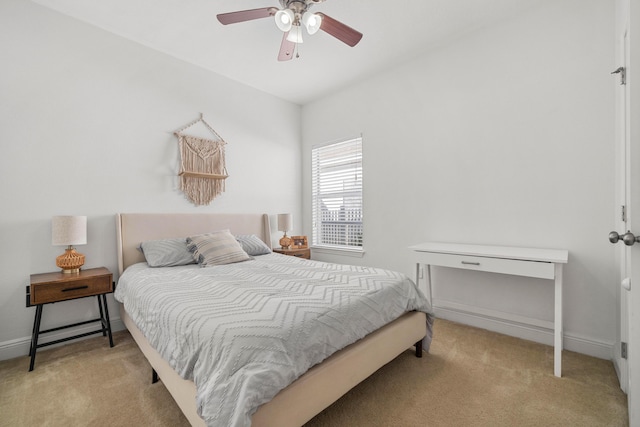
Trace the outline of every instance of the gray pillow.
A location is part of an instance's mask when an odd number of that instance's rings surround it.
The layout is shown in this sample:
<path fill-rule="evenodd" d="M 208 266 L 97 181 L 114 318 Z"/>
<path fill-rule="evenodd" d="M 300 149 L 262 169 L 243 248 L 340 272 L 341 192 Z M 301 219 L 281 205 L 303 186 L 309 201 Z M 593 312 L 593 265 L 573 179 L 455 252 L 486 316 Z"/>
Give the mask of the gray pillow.
<path fill-rule="evenodd" d="M 268 254 L 272 252 L 270 248 L 257 236 L 252 234 L 253 235 L 236 235 L 235 238 L 239 242 L 243 249 L 248 255 L 253 256 Z"/>
<path fill-rule="evenodd" d="M 150 267 L 159 267 L 176 266 L 194 264 L 195 261 L 191 253 L 187 248 L 186 238 L 175 238 L 171 239 L 166 239 L 141 242 L 140 249 L 143 253 L 147 262 Z"/>
<path fill-rule="evenodd" d="M 227 230 L 223 230 L 215 232 L 188 237 L 186 240 L 188 249 L 192 252 L 194 258 L 201 266 L 216 265 L 220 265 L 245 261 L 251 259 L 249 255 L 245 252 L 232 234 Z"/>

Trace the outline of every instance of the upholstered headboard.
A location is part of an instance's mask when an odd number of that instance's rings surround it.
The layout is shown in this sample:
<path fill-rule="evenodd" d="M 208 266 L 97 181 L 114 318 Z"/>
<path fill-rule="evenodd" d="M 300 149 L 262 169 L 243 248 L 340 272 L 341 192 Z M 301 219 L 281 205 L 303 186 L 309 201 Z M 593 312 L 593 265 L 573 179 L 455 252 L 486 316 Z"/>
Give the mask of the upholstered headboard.
<path fill-rule="evenodd" d="M 233 235 L 246 234 L 254 234 L 259 237 L 271 248 L 271 238 L 269 218 L 268 214 L 231 214 L 179 213 L 169 214 L 159 213 L 120 213 L 116 215 L 118 260 L 119 274 L 132 264 L 145 261 L 144 255 L 137 249 L 142 241 L 181 237 L 186 237 L 196 234 L 201 234 L 218 230 L 229 229 Z"/>

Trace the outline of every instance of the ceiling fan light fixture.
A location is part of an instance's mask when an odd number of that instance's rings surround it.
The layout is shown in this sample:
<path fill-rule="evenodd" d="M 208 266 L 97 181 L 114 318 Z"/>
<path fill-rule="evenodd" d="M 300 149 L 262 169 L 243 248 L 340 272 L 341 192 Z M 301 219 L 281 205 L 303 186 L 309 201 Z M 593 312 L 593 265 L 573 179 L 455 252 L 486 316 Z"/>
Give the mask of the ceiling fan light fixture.
<path fill-rule="evenodd" d="M 299 49 L 296 45 L 303 43 L 303 25 L 309 35 L 313 35 L 320 30 L 351 47 L 356 46 L 362 38 L 363 34 L 339 21 L 321 12 L 311 13 L 308 8 L 326 0 L 279 0 L 280 7 L 265 7 L 218 14 L 217 18 L 220 23 L 225 25 L 271 17 L 275 20 L 276 26 L 283 32 L 281 46 L 278 57 L 279 61 L 288 61 L 292 56 Z"/>
<path fill-rule="evenodd" d="M 303 43 L 302 32 L 300 25 L 293 25 L 286 38 L 289 41 L 295 43 Z"/>
<path fill-rule="evenodd" d="M 275 21 L 277 26 L 281 31 L 286 32 L 291 30 L 295 18 L 293 10 L 288 9 L 284 9 L 276 12 L 275 15 Z"/>
<path fill-rule="evenodd" d="M 305 12 L 302 17 L 301 21 L 307 30 L 308 34 L 311 35 L 315 34 L 320 28 L 322 21 L 321 16 L 314 13 Z"/>

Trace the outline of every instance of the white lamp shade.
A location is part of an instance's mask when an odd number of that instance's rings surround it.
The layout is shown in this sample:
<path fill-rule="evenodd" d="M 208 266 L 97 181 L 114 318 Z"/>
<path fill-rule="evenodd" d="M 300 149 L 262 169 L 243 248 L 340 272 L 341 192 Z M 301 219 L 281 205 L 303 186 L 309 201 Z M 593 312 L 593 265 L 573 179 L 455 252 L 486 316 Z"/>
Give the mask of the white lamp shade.
<path fill-rule="evenodd" d="M 278 231 L 284 231 L 284 232 L 292 230 L 292 214 L 278 214 Z"/>
<path fill-rule="evenodd" d="M 275 21 L 277 26 L 281 31 L 286 32 L 290 30 L 294 21 L 295 17 L 293 11 L 289 9 L 283 9 L 275 13 Z"/>
<path fill-rule="evenodd" d="M 322 21 L 321 16 L 309 12 L 305 12 L 302 17 L 301 21 L 307 30 L 308 34 L 311 35 L 315 34 L 320 28 Z"/>
<path fill-rule="evenodd" d="M 87 243 L 87 216 L 54 216 L 52 219 L 52 245 L 83 245 Z"/>
<path fill-rule="evenodd" d="M 302 32 L 300 25 L 294 25 L 290 30 L 286 38 L 288 41 L 299 44 L 303 43 Z"/>

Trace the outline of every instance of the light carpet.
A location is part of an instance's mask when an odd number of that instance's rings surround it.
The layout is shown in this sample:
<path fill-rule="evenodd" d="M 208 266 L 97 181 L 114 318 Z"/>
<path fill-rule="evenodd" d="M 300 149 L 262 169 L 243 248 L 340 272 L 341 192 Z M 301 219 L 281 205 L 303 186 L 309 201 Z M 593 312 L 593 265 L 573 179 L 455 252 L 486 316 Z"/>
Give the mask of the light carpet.
<path fill-rule="evenodd" d="M 420 360 L 410 351 L 403 353 L 309 422 L 305 427 L 344 426 L 585 426 L 628 426 L 627 400 L 620 388 L 611 362 L 567 351 L 563 351 L 563 378 L 553 376 L 553 351 L 551 347 L 439 319 L 435 323 L 432 350 Z M 109 348 L 106 338 L 97 337 L 38 352 L 34 372 L 28 372 L 28 356 L 0 362 L 0 426 L 188 426 L 187 421 L 161 382 L 151 384 L 151 368 L 127 331 L 114 333 L 115 348 Z"/>

